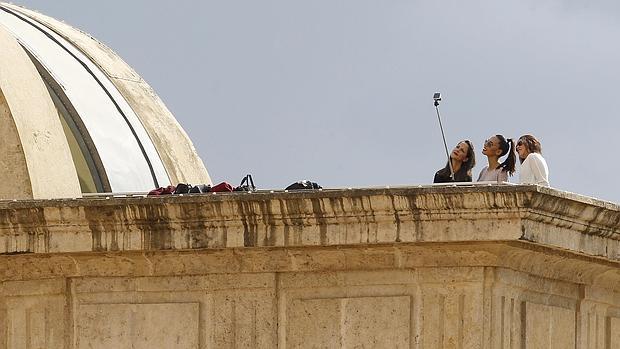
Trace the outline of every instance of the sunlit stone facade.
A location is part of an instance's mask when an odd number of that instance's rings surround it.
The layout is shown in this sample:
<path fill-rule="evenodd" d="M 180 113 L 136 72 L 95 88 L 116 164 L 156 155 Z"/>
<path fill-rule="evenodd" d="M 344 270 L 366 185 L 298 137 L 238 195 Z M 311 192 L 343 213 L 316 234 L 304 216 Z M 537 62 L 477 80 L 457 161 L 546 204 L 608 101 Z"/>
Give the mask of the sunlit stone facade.
<path fill-rule="evenodd" d="M 135 348 L 282 347 L 545 348 L 617 348 L 620 344 L 620 206 L 536 186 L 492 186 L 488 187 L 332 190 L 302 193 L 205 194 L 179 197 L 91 199 L 7 202 L 0 205 L 0 339 L 0 348 Z"/>

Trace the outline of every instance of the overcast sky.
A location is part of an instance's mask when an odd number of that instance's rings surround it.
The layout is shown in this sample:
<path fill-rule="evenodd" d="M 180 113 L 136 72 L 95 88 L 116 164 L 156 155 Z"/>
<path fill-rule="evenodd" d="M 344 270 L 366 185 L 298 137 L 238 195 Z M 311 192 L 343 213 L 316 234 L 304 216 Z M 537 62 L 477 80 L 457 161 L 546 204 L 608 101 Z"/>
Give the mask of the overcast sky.
<path fill-rule="evenodd" d="M 516 138 L 528 132 L 540 138 L 549 167 L 552 187 L 620 203 L 618 148 L 620 125 L 620 1 L 593 2 L 549 0 L 474 0 L 470 1 L 358 0 L 130 1 L 61 1 L 35 0 L 14 2 L 57 18 L 82 29 L 110 46 L 150 83 L 189 134 L 215 182 L 227 180 L 235 185 L 245 173 L 252 173 L 259 188 L 282 188 L 299 179 L 310 179 L 328 187 L 420 184 L 431 183 L 435 171 L 445 165 L 445 155 L 431 94 L 439 90 L 445 98 L 440 108 L 450 146 L 465 138 L 473 140 L 478 156 L 475 177 L 487 161 L 480 152 L 484 139 L 497 133 Z"/>

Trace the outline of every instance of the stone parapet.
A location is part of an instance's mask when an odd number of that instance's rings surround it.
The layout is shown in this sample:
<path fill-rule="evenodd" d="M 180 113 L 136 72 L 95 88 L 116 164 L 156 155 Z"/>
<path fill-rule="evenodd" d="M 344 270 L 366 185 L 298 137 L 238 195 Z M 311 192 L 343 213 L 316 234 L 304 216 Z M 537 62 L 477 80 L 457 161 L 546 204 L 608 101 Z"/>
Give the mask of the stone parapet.
<path fill-rule="evenodd" d="M 5 201 L 0 203 L 0 253 L 47 253 L 101 251 L 174 250 L 240 247 L 313 246 L 414 242 L 499 241 L 524 241 L 620 261 L 620 206 L 573 194 L 536 186 L 473 186 L 469 187 L 413 187 L 403 188 L 330 190 L 308 192 L 246 193 L 148 197 Z"/>

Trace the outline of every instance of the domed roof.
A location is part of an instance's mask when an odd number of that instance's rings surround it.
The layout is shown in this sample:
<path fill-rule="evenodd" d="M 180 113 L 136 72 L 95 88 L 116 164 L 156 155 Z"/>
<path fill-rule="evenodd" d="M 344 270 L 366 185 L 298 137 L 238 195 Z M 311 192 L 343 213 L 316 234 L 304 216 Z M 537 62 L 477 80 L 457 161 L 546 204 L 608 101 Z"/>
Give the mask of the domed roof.
<path fill-rule="evenodd" d="M 76 197 L 88 192 L 123 192 L 142 191 L 179 182 L 210 183 L 210 177 L 187 135 L 148 84 L 130 67 L 110 49 L 89 35 L 52 18 L 14 5 L 0 3 L 0 113 L 0 136 L 3 140 L 0 145 L 0 199 Z"/>

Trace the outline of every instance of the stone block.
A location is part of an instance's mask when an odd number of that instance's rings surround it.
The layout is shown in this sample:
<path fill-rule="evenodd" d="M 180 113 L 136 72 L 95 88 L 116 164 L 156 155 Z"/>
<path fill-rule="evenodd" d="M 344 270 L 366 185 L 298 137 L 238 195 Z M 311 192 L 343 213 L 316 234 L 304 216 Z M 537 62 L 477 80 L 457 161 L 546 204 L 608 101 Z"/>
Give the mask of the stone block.
<path fill-rule="evenodd" d="M 527 302 L 524 304 L 525 310 L 525 339 L 526 348 L 539 349 L 570 348 L 575 348 L 575 311 L 571 309 L 562 308 L 555 306 Z"/>
<path fill-rule="evenodd" d="M 394 348 L 409 348 L 411 339 L 411 309 L 412 301 L 410 296 L 377 296 L 369 297 L 330 298 L 316 299 L 295 299 L 288 310 L 286 342 L 287 347 L 316 347 L 373 348 L 387 347 Z"/>
<path fill-rule="evenodd" d="M 139 349 L 162 348 L 199 348 L 199 303 L 174 303 L 152 304 L 120 303 L 122 304 L 82 304 L 77 307 L 75 319 L 76 343 L 76 348 L 82 349 L 133 348 Z"/>

